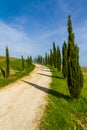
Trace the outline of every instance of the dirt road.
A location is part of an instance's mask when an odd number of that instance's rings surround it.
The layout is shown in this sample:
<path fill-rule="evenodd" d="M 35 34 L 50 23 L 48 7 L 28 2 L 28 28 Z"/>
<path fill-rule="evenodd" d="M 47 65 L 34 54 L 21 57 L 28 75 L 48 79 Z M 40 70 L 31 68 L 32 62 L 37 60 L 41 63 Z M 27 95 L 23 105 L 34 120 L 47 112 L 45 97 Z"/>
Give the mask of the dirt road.
<path fill-rule="evenodd" d="M 44 107 L 46 103 L 46 96 L 48 92 L 49 89 L 48 88 L 51 81 L 51 73 L 49 69 L 48 68 L 41 65 L 36 65 L 36 69 L 29 75 L 17 81 L 16 82 L 11 84 L 0 90 L 0 130 L 34 130 L 38 129 L 37 126 L 40 119 L 42 115 L 44 108 Z"/>

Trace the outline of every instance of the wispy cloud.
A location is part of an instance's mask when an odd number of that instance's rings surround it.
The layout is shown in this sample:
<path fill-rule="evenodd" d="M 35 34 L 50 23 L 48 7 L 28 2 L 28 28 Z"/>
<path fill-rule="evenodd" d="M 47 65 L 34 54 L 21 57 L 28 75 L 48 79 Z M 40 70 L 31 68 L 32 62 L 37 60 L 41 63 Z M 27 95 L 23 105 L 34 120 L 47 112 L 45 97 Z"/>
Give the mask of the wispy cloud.
<path fill-rule="evenodd" d="M 50 30 L 46 32 L 44 32 L 46 33 L 42 35 L 42 39 L 43 38 L 51 37 L 57 35 L 62 35 L 66 32 L 66 28 L 64 27 L 60 27 L 60 28 L 52 30 Z"/>
<path fill-rule="evenodd" d="M 14 56 L 26 55 L 34 53 L 33 52 L 33 46 L 31 38 L 28 37 L 27 34 L 21 31 L 11 27 L 3 22 L 0 21 L 0 54 L 1 52 L 3 56 L 4 52 L 4 50 L 6 46 L 6 44 L 9 48 L 11 55 Z"/>
<path fill-rule="evenodd" d="M 54 41 L 60 46 L 60 50 L 61 48 L 64 40 L 68 41 L 67 40 L 67 27 L 63 25 L 62 25 L 58 28 L 45 30 L 40 33 L 42 34 L 37 34 L 37 38 L 35 35 L 35 37 L 33 36 L 29 37 L 29 34 L 26 33 L 18 27 L 19 28 L 15 28 L 7 24 L 2 21 L 0 21 L 0 55 L 5 55 L 5 50 L 6 44 L 9 48 L 10 54 L 10 56 L 15 56 L 20 57 L 22 55 L 26 56 L 30 55 L 35 56 L 39 54 L 44 54 L 44 53 L 49 51 L 49 50 L 52 46 L 52 42 Z M 75 24 L 73 28 L 75 33 L 75 40 L 78 45 L 80 49 L 80 61 L 81 65 L 86 66 L 87 66 L 87 60 L 86 56 L 87 52 L 87 42 L 86 44 L 87 38 L 87 28 L 86 30 L 87 24 L 87 20 L 86 20 L 82 23 Z"/>

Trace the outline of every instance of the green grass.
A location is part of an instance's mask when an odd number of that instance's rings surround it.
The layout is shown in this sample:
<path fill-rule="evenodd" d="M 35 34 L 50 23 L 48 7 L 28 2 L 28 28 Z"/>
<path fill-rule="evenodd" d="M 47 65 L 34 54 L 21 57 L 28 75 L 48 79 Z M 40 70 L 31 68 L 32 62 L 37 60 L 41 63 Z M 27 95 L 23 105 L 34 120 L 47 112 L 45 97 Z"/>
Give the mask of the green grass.
<path fill-rule="evenodd" d="M 32 65 L 32 66 L 28 68 L 28 66 L 26 62 L 23 64 L 25 64 L 25 68 L 23 72 L 22 69 L 22 63 L 21 59 L 14 58 L 10 58 L 10 75 L 8 79 L 4 79 L 0 70 L 0 88 L 1 88 L 9 84 L 10 83 L 11 83 L 22 77 L 26 75 L 33 70 L 34 70 L 35 66 L 36 65 Z M 1 56 L 0 57 L 0 67 L 2 67 L 5 71 L 5 57 Z"/>
<path fill-rule="evenodd" d="M 40 130 L 86 130 L 87 128 L 87 77 L 85 74 L 84 79 L 84 88 L 82 90 L 81 96 L 79 100 L 73 99 L 70 97 L 68 89 L 66 80 L 64 79 L 61 73 L 62 72 L 58 73 L 57 69 L 51 68 L 52 73 L 52 77 L 51 90 L 49 90 L 48 99 L 48 103 L 45 110 L 43 117 L 40 124 Z"/>
<path fill-rule="evenodd" d="M 85 73 L 87 73 L 87 67 L 82 67 L 82 71 Z"/>

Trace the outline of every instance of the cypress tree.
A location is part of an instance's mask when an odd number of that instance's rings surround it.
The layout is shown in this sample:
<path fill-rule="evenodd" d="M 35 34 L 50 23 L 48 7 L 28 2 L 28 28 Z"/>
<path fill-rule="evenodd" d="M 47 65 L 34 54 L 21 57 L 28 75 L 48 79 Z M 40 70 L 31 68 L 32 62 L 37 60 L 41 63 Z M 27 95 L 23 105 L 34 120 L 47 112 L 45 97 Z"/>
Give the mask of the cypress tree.
<path fill-rule="evenodd" d="M 7 45 L 6 47 L 6 78 L 8 78 L 10 74 L 10 70 L 9 63 L 9 51 Z"/>
<path fill-rule="evenodd" d="M 26 60 L 28 67 L 29 69 L 29 55 Z"/>
<path fill-rule="evenodd" d="M 55 42 L 53 42 L 53 64 L 56 69 L 57 66 L 57 54 L 56 49 Z"/>
<path fill-rule="evenodd" d="M 47 58 L 47 62 L 49 66 L 50 64 L 50 57 L 48 53 Z"/>
<path fill-rule="evenodd" d="M 81 90 L 83 86 L 83 76 L 80 65 L 79 64 L 79 49 L 77 45 L 75 44 L 74 39 L 74 34 L 73 32 L 71 18 L 69 14 L 68 19 L 68 58 L 67 56 L 68 60 L 68 65 L 67 76 L 67 80 L 69 91 L 72 97 L 75 98 L 79 98 L 81 91 Z"/>
<path fill-rule="evenodd" d="M 32 56 L 30 56 L 30 67 L 32 64 Z"/>
<path fill-rule="evenodd" d="M 52 49 L 50 49 L 50 64 L 51 68 L 53 64 L 53 56 Z"/>
<path fill-rule="evenodd" d="M 58 45 L 57 48 L 57 67 L 58 71 L 61 71 L 61 53 Z"/>
<path fill-rule="evenodd" d="M 24 60 L 23 56 L 21 56 L 22 60 L 22 70 L 24 70 Z"/>
<path fill-rule="evenodd" d="M 3 76 L 5 79 L 5 70 L 1 67 L 0 68 Z"/>
<path fill-rule="evenodd" d="M 42 64 L 42 60 L 43 60 L 41 55 L 40 54 L 37 58 L 37 62 L 40 64 Z"/>
<path fill-rule="evenodd" d="M 48 62 L 47 57 L 47 53 L 45 53 L 45 63 L 47 66 Z"/>
<path fill-rule="evenodd" d="M 62 49 L 62 73 L 64 78 L 68 77 L 67 76 L 67 45 L 65 41 L 64 41 Z"/>

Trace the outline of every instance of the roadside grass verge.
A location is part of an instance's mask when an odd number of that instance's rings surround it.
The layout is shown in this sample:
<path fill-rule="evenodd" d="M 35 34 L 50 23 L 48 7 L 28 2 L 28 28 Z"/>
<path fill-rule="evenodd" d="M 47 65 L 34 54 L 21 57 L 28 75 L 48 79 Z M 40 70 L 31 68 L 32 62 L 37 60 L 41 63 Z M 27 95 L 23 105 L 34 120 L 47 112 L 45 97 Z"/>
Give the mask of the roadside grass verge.
<path fill-rule="evenodd" d="M 47 103 L 45 111 L 41 120 L 40 126 L 40 130 L 87 130 L 87 75 L 84 76 L 84 89 L 83 87 L 80 99 L 76 100 L 77 99 L 72 99 L 69 94 L 69 93 L 66 80 L 63 78 L 62 73 L 57 71 L 57 69 L 51 68 L 50 67 L 52 74 L 52 82 L 50 86 L 51 86 L 50 90 L 54 92 L 50 93 L 49 91 L 48 98 L 48 103 Z"/>
<path fill-rule="evenodd" d="M 9 84 L 10 83 L 11 83 L 22 77 L 26 75 L 33 70 L 34 70 L 35 66 L 36 65 L 33 65 L 28 68 L 28 66 L 25 60 L 24 64 L 25 66 L 25 67 L 23 71 L 22 70 L 22 63 L 21 59 L 14 58 L 10 58 L 10 75 L 8 79 L 4 78 L 3 77 L 1 71 L 0 72 L 0 88 L 1 88 Z M 5 57 L 0 56 L 0 67 L 2 67 L 5 71 Z"/>
<path fill-rule="evenodd" d="M 82 69 L 83 73 L 87 73 L 87 67 L 82 67 Z"/>

